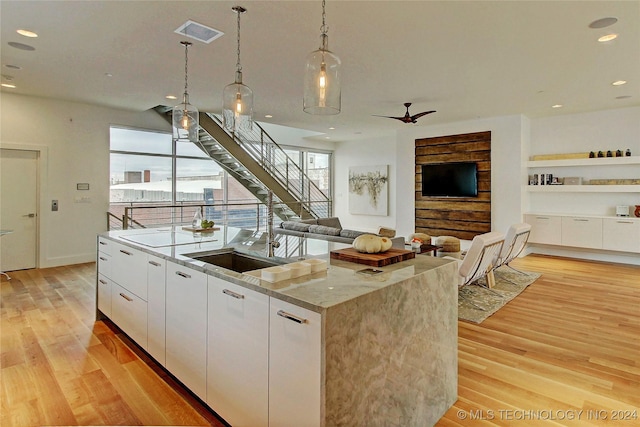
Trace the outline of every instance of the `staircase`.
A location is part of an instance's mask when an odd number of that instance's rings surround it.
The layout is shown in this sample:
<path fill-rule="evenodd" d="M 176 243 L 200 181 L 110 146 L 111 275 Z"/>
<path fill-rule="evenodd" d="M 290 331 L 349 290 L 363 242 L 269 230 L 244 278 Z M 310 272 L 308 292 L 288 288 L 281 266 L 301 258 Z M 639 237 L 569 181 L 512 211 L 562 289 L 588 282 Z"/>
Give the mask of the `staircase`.
<path fill-rule="evenodd" d="M 259 125 L 254 122 L 252 133 L 230 133 L 223 129 L 221 119 L 214 114 L 200 112 L 199 117 L 199 147 L 265 205 L 269 189 L 273 192 L 274 206 L 274 214 L 283 220 L 328 217 L 332 211 L 331 201 L 303 171 Z M 159 106 L 154 109 L 171 123 L 171 107 Z"/>

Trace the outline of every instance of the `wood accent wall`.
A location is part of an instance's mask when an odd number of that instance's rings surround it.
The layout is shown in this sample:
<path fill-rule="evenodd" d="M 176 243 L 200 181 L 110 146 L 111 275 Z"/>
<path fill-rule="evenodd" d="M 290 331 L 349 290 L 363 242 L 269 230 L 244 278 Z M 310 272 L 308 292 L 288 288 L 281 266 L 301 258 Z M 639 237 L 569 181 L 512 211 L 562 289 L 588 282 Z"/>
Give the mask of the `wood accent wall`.
<path fill-rule="evenodd" d="M 434 236 L 449 235 L 470 241 L 476 235 L 491 231 L 491 131 L 420 139 L 415 139 L 415 231 Z M 422 178 L 421 169 L 422 164 L 457 162 L 467 162 L 472 161 L 477 162 L 478 176 L 478 197 L 460 198 L 434 197 L 423 197 L 421 189 Z"/>

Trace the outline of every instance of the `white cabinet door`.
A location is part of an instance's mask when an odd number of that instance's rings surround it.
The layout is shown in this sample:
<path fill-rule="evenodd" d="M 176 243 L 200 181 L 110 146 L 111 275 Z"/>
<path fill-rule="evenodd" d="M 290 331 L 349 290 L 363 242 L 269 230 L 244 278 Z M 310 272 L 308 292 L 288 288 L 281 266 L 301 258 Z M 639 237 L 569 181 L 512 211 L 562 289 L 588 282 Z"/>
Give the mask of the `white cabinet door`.
<path fill-rule="evenodd" d="M 530 233 L 529 242 L 534 243 L 549 244 L 558 245 L 562 244 L 561 237 L 561 217 L 550 215 L 539 215 L 531 214 L 529 215 L 525 215 L 525 222 L 531 224 L 532 228 Z"/>
<path fill-rule="evenodd" d="M 320 426 L 321 384 L 321 315 L 277 299 L 270 297 L 269 391 L 269 426 L 274 427 Z"/>
<path fill-rule="evenodd" d="M 165 337 L 166 301 L 166 285 L 165 281 L 166 273 L 166 260 L 155 256 L 148 255 L 147 268 L 147 278 L 148 326 L 148 353 L 158 361 L 161 365 L 165 366 Z"/>
<path fill-rule="evenodd" d="M 112 252 L 113 262 L 112 278 L 116 283 L 146 301 L 147 299 L 147 253 L 117 243 L 113 243 Z"/>
<path fill-rule="evenodd" d="M 265 295 L 209 275 L 208 301 L 208 328 L 207 404 L 229 423 L 235 427 L 250 426 L 255 427 L 268 426 L 268 390 L 269 309 L 269 297 Z"/>
<path fill-rule="evenodd" d="M 602 218 L 576 217 L 562 217 L 562 245 L 577 247 L 601 249 L 603 241 L 602 226 Z"/>
<path fill-rule="evenodd" d="M 204 273 L 167 261 L 166 274 L 166 368 L 202 400 L 206 402 L 207 308 L 207 277 Z"/>
<path fill-rule="evenodd" d="M 98 274 L 97 293 L 97 304 L 98 310 L 111 319 L 112 314 L 111 301 L 111 280 L 106 276 L 102 274 Z"/>
<path fill-rule="evenodd" d="M 616 218 L 603 219 L 603 249 L 632 252 L 640 252 L 640 221 L 630 219 Z"/>
<path fill-rule="evenodd" d="M 112 315 L 111 318 L 114 323 L 141 347 L 146 350 L 147 346 L 147 303 L 134 294 L 112 281 L 111 286 Z"/>

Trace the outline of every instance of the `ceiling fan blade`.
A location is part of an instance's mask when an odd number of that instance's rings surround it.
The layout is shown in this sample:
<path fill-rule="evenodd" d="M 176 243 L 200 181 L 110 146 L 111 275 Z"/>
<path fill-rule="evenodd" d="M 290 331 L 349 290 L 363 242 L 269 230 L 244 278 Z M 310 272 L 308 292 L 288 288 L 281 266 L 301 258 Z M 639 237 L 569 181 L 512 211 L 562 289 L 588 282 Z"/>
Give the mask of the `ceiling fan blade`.
<path fill-rule="evenodd" d="M 431 111 L 427 111 L 416 114 L 412 116 L 411 117 L 412 120 L 415 120 L 425 115 L 430 114 L 435 112 L 437 111 L 433 110 Z"/>
<path fill-rule="evenodd" d="M 406 119 L 405 118 L 404 116 L 402 117 L 386 116 L 378 115 L 374 115 L 372 116 L 379 117 L 388 118 L 400 120 L 402 121 Z"/>

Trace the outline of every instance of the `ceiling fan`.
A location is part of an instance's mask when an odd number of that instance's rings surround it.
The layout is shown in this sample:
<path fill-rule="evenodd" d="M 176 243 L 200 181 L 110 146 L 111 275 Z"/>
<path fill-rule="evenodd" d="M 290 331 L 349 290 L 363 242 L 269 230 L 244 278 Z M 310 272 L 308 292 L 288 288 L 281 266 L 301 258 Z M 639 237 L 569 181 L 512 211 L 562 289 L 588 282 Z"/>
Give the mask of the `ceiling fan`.
<path fill-rule="evenodd" d="M 435 110 L 422 112 L 412 115 L 409 114 L 409 108 L 413 103 L 403 103 L 406 108 L 406 112 L 404 116 L 400 117 L 388 116 L 383 116 L 375 115 L 373 116 L 382 117 L 396 119 L 401 121 L 404 123 L 416 123 L 418 118 L 422 117 L 422 116 L 436 112 Z"/>

